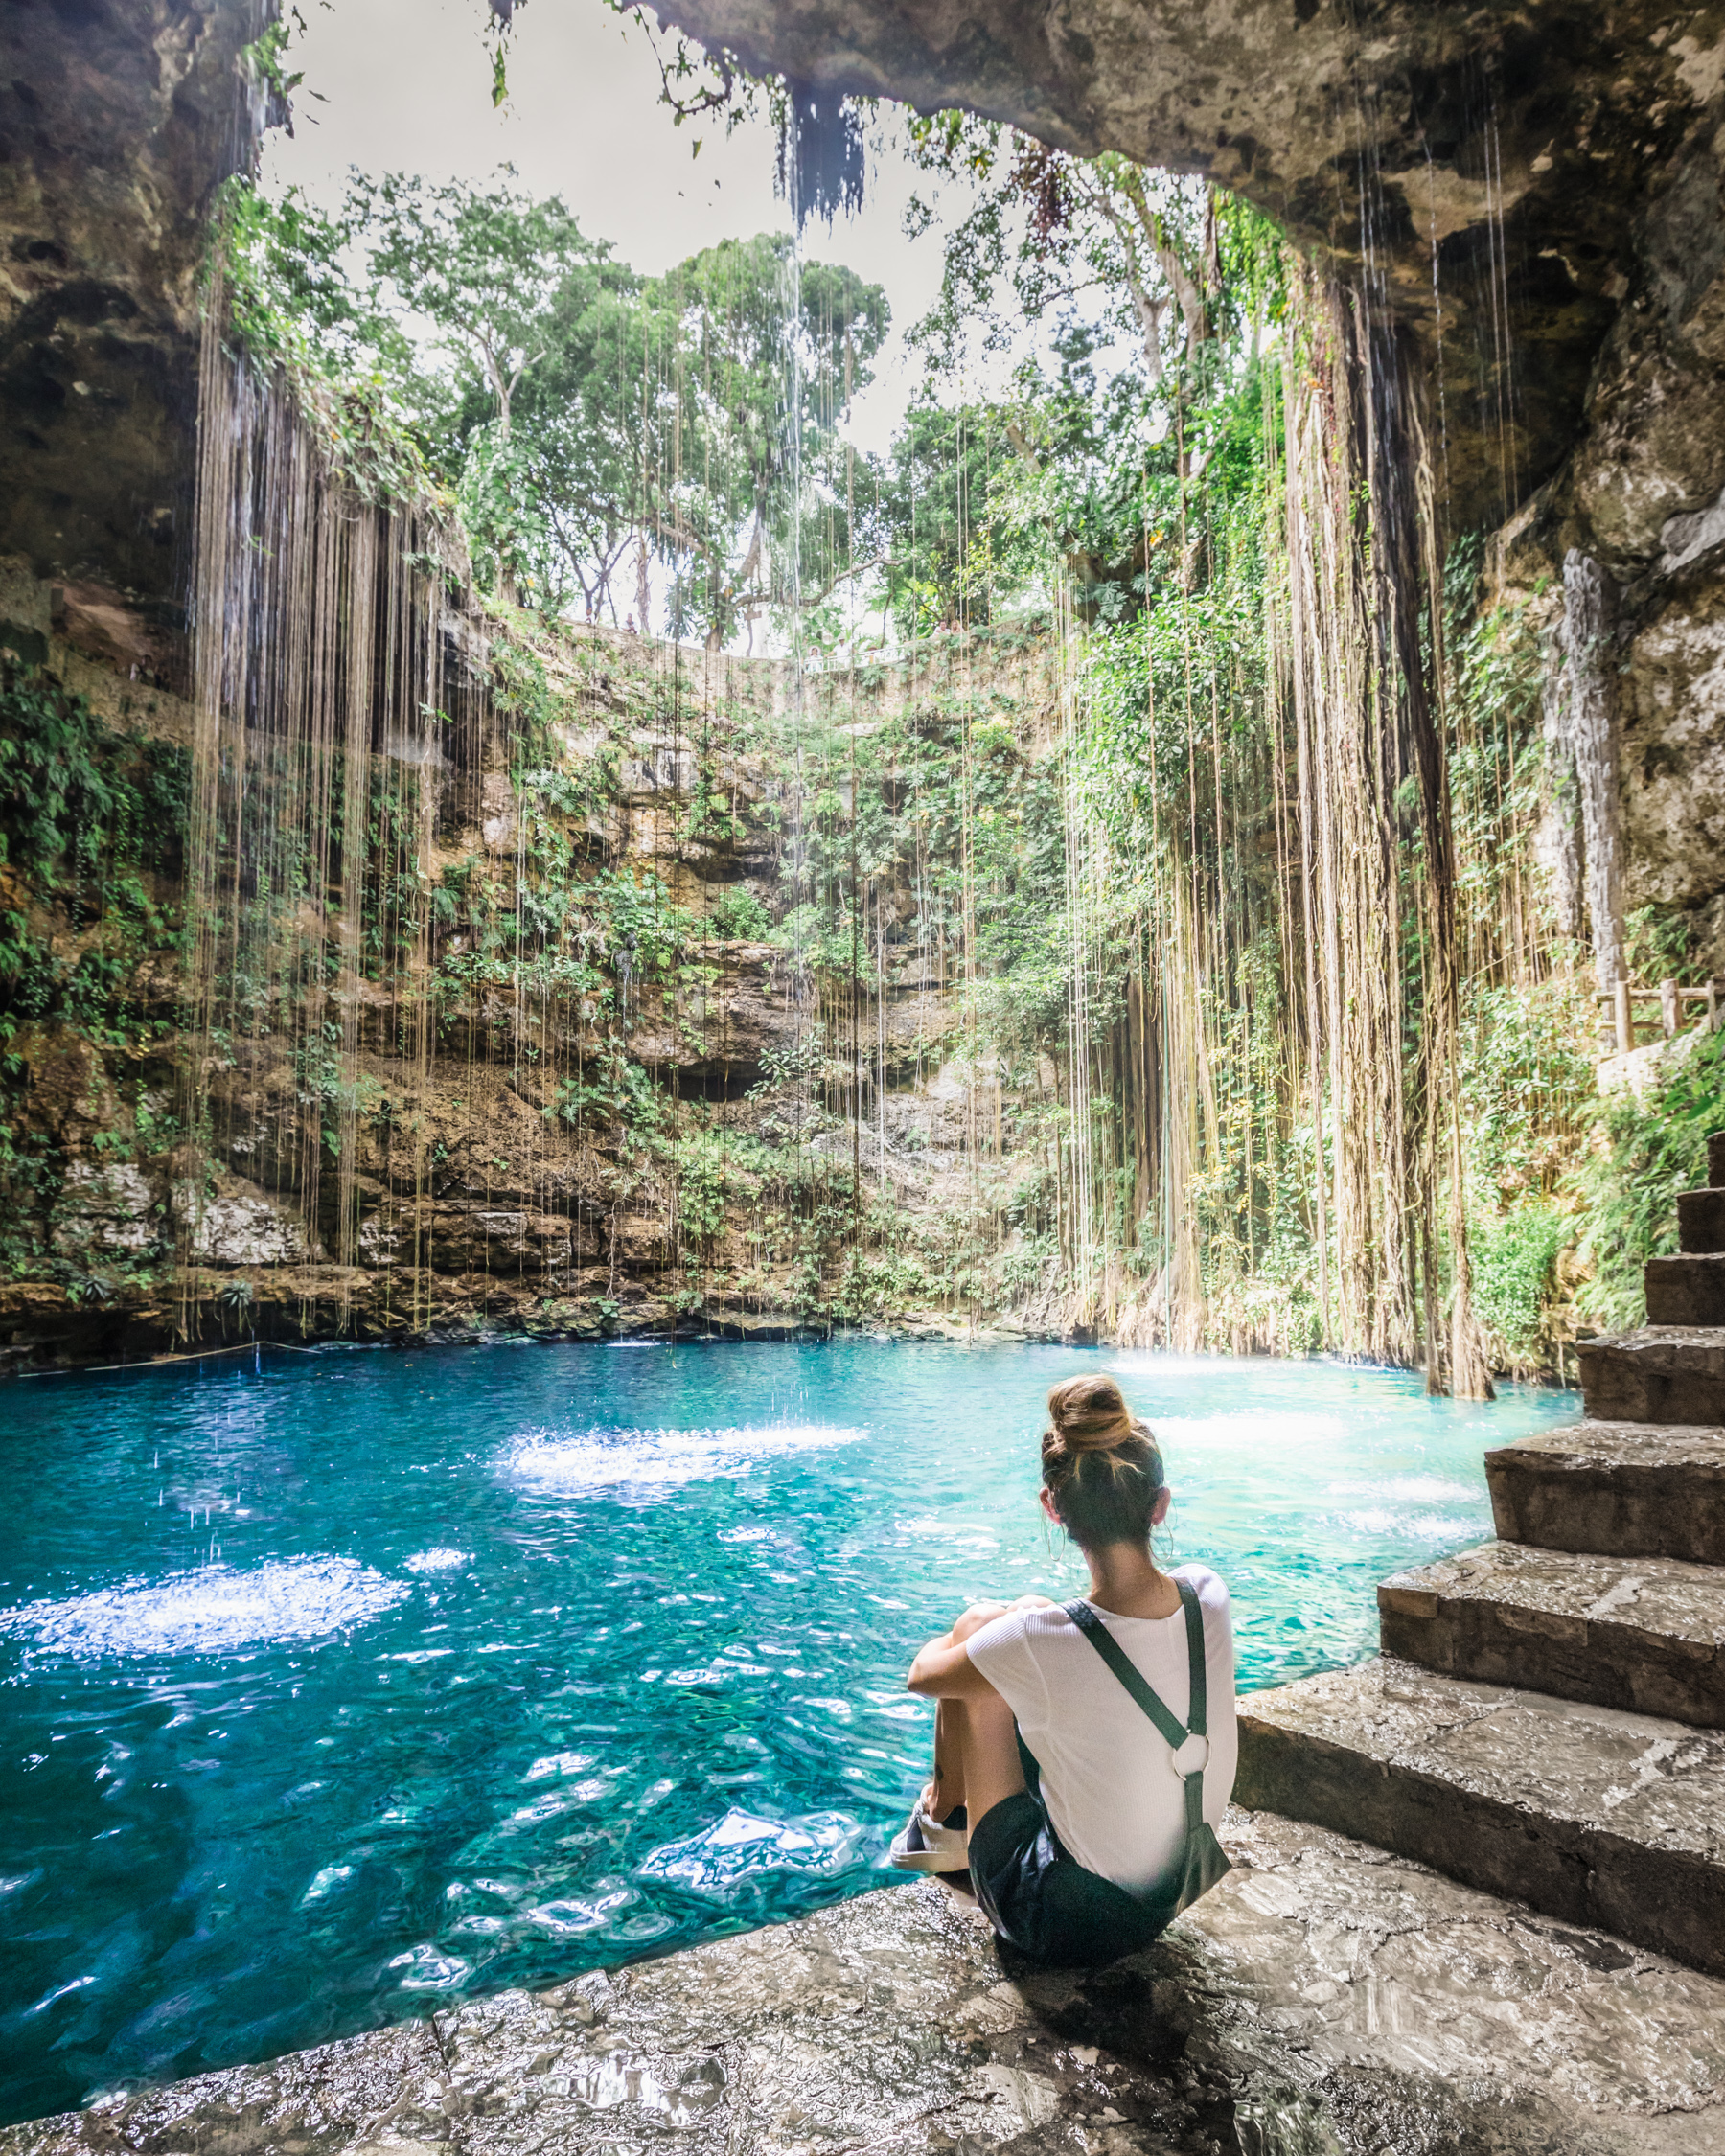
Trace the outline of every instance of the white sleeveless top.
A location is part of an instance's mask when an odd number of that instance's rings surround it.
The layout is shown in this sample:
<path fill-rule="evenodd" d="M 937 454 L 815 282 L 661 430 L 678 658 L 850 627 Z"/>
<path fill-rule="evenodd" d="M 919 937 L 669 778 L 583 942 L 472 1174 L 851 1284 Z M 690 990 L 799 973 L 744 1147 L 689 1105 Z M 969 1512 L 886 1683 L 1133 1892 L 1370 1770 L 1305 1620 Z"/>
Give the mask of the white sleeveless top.
<path fill-rule="evenodd" d="M 1131 1891 L 1144 1891 L 1163 1875 L 1181 1853 L 1184 1823 L 1184 1784 L 1173 1769 L 1171 1748 L 1074 1622 L 1056 1606 L 1008 1612 L 982 1628 L 967 1642 L 972 1663 L 1013 1709 L 1024 1741 L 1039 1763 L 1043 1801 L 1060 1841 L 1078 1863 Z M 1204 1816 L 1212 1828 L 1220 1826 L 1238 1761 L 1230 1604 L 1225 1582 L 1206 1566 L 1181 1566 L 1170 1576 L 1189 1582 L 1198 1594 L 1204 1624 L 1210 1755 L 1204 1777 Z M 1126 1617 L 1097 1609 L 1111 1635 L 1175 1717 L 1184 1723 L 1190 1702 L 1184 1611 L 1158 1619 Z"/>

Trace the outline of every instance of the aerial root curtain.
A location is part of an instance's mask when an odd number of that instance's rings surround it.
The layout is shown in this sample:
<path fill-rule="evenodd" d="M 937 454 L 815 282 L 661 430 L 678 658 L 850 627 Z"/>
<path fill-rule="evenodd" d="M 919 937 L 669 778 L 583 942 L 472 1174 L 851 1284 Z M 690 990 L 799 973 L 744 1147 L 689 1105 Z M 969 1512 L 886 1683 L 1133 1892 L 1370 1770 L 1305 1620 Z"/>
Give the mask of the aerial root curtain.
<path fill-rule="evenodd" d="M 248 354 L 232 328 L 218 258 L 207 297 L 201 365 L 193 621 L 195 686 L 187 864 L 188 924 L 180 1111 L 189 1144 L 176 1185 L 183 1332 L 196 1335 L 212 1165 L 238 1157 L 294 1224 L 280 1230 L 299 1260 L 354 1267 L 360 1208 L 355 1170 L 363 1047 L 385 1045 L 426 1067 L 434 1022 L 429 883 L 437 819 L 475 788 L 489 691 L 465 651 L 474 608 L 460 553 L 427 503 L 357 483 L 301 405 L 305 388 Z M 404 1132 L 395 1172 L 418 1219 L 427 1176 L 422 1138 Z M 419 1280 L 416 1228 L 408 1277 Z"/>
<path fill-rule="evenodd" d="M 1402 339 L 1362 294 L 1295 264 L 1282 329 L 1278 435 L 1279 482 L 1265 508 L 1263 708 L 1257 747 L 1224 746 L 1213 715 L 1214 844 L 1195 805 L 1152 813 L 1152 870 L 1117 861 L 1111 872 L 1141 875 L 1144 915 L 1117 1036 L 1091 1045 L 1092 1092 L 1116 1105 L 1115 1162 L 1141 1245 L 1162 1253 L 1156 1273 L 1134 1291 L 1116 1266 L 1087 1305 L 1130 1344 L 1214 1345 L 1193 1221 L 1200 1183 L 1219 1179 L 1226 1148 L 1246 1148 L 1242 1259 L 1253 1254 L 1254 1178 L 1302 1180 L 1320 1344 L 1343 1355 L 1425 1368 L 1429 1389 L 1486 1399 L 1492 1384 L 1472 1300 L 1460 1088 L 1460 981 L 1437 483 L 1419 382 Z M 1275 1103 L 1262 1127 L 1218 1114 L 1218 1069 L 1230 1053 L 1274 1073 Z M 1256 825 L 1276 858 L 1274 884 L 1259 891 L 1241 834 Z M 1264 943 L 1276 946 L 1277 985 L 1262 977 Z"/>
<path fill-rule="evenodd" d="M 1472 1304 L 1461 1129 L 1455 879 L 1445 729 L 1442 561 L 1431 443 L 1420 387 L 1402 335 L 1376 313 L 1365 293 L 1323 283 L 1308 270 L 1295 273 L 1284 359 L 1287 526 L 1293 703 L 1299 750 L 1304 947 L 1308 1105 L 1326 1124 L 1328 1181 L 1319 1193 L 1336 1273 L 1324 1302 L 1341 1350 L 1393 1362 L 1424 1362 L 1430 1389 L 1486 1399 L 1493 1389 Z"/>

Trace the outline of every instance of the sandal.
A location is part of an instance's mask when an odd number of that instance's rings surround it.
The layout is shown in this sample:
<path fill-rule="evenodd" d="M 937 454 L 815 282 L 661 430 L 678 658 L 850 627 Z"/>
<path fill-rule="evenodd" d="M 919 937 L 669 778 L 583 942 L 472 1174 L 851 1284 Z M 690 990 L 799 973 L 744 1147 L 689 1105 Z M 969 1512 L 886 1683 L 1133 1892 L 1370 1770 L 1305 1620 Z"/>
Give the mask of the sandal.
<path fill-rule="evenodd" d="M 945 1823 L 935 1823 L 925 1812 L 923 1800 L 919 1798 L 905 1826 L 889 1845 L 890 1863 L 897 1869 L 928 1874 L 966 1871 L 969 1864 L 969 1841 L 967 1817 L 963 1805 L 955 1808 Z"/>

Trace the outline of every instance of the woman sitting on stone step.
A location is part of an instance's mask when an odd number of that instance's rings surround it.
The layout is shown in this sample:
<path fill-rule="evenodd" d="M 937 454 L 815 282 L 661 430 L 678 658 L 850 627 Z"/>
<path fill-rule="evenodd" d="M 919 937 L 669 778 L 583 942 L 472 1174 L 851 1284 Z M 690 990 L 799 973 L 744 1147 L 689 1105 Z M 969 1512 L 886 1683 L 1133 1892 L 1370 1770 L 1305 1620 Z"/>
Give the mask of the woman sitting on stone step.
<path fill-rule="evenodd" d="M 934 1775 L 892 1848 L 896 1866 L 932 1873 L 968 1870 L 978 1898 L 1000 1937 L 1043 1964 L 1093 1966 L 1142 1948 L 1230 1867 L 1214 1836 L 1231 1789 L 1237 1754 L 1230 1597 L 1221 1578 L 1198 1564 L 1162 1571 L 1149 1545 L 1171 1502 L 1157 1440 L 1108 1376 L 1079 1376 L 1053 1388 L 1042 1448 L 1043 1509 L 1081 1548 L 1092 1573 L 1089 1595 L 1060 1607 L 1040 1596 L 975 1605 L 915 1656 L 908 1688 L 936 1701 Z"/>

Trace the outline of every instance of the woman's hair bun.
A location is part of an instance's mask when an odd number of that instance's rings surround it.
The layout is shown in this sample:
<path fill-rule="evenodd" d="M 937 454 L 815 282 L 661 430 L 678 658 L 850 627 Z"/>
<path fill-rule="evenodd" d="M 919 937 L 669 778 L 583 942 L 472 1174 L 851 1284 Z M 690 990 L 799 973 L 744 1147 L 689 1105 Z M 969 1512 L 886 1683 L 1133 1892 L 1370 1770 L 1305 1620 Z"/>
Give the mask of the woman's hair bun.
<path fill-rule="evenodd" d="M 1042 1440 L 1043 1481 L 1059 1519 L 1081 1547 L 1092 1549 L 1116 1541 L 1147 1545 L 1163 1482 L 1162 1459 L 1152 1429 L 1131 1412 L 1117 1384 L 1110 1376 L 1090 1375 L 1071 1378 L 1054 1387 L 1048 1396 L 1049 1426 Z"/>
<path fill-rule="evenodd" d="M 1110 1451 L 1136 1436 L 1153 1442 L 1148 1428 L 1133 1416 L 1116 1382 L 1108 1376 L 1076 1376 L 1053 1387 L 1048 1396 L 1049 1428 L 1045 1437 L 1045 1450 L 1052 1446 L 1069 1454 Z"/>

